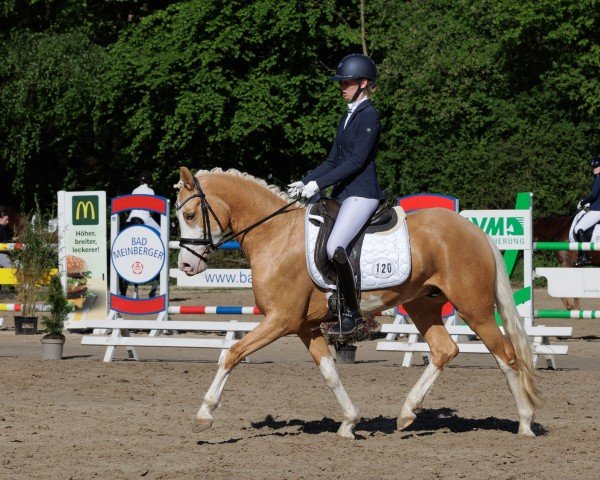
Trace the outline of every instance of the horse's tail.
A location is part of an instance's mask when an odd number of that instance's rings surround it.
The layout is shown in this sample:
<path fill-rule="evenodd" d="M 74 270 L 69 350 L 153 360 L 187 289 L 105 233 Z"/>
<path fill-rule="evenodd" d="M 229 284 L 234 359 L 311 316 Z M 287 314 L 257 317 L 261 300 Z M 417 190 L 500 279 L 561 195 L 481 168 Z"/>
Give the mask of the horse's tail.
<path fill-rule="evenodd" d="M 503 321 L 505 332 L 515 351 L 518 370 L 518 379 L 521 390 L 533 407 L 538 407 L 541 403 L 534 380 L 533 352 L 523 325 L 515 304 L 512 291 L 502 255 L 492 239 L 487 237 L 494 253 L 496 268 L 496 276 L 495 293 L 497 309 Z"/>

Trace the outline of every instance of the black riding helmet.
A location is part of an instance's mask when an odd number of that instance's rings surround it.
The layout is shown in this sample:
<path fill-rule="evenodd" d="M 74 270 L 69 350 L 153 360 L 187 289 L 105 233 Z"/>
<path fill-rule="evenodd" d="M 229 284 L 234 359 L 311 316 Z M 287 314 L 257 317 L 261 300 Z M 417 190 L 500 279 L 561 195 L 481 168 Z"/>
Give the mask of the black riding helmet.
<path fill-rule="evenodd" d="M 335 76 L 330 77 L 330 81 L 340 81 L 352 79 L 368 79 L 370 87 L 375 84 L 377 73 L 375 64 L 370 58 L 365 55 L 359 54 L 350 54 L 343 58 L 338 65 Z M 351 101 L 355 101 L 363 90 L 360 86 Z"/>
<path fill-rule="evenodd" d="M 594 169 L 600 166 L 600 156 L 596 156 L 591 159 L 590 164 L 593 170 Z"/>

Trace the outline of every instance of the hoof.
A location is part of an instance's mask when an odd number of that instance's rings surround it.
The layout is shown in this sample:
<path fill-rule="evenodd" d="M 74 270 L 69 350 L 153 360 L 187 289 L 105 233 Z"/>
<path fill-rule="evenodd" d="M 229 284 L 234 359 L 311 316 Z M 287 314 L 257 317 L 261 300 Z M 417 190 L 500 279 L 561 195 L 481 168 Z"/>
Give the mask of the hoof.
<path fill-rule="evenodd" d="M 347 426 L 341 425 L 338 430 L 337 433 L 340 437 L 351 439 L 355 439 L 355 436 L 352 430 L 352 428 Z"/>
<path fill-rule="evenodd" d="M 412 414 L 406 414 L 401 416 L 397 421 L 397 429 L 399 430 L 403 430 L 407 428 L 413 423 L 416 418 L 416 416 L 413 412 Z"/>
<path fill-rule="evenodd" d="M 209 419 L 197 418 L 196 417 L 195 422 L 193 429 L 194 433 L 199 433 L 208 429 L 212 427 L 213 421 L 213 419 Z"/>
<path fill-rule="evenodd" d="M 536 437 L 535 433 L 529 428 L 520 428 L 518 434 L 523 437 L 534 438 Z"/>

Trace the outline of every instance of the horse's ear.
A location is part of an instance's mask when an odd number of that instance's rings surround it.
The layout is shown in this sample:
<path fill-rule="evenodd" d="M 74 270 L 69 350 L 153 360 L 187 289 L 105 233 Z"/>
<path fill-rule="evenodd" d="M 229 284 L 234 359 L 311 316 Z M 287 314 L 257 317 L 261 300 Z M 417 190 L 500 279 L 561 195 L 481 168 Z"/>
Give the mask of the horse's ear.
<path fill-rule="evenodd" d="M 180 179 L 183 183 L 186 188 L 190 190 L 194 190 L 194 182 L 192 173 L 190 172 L 188 168 L 184 167 L 180 167 Z"/>

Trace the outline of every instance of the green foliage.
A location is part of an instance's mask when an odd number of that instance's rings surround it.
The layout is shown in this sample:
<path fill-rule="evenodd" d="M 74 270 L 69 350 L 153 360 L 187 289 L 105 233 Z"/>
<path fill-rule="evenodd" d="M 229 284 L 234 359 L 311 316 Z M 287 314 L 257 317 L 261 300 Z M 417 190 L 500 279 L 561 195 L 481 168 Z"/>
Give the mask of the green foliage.
<path fill-rule="evenodd" d="M 63 337 L 62 332 L 64 328 L 64 323 L 68 315 L 71 311 L 72 307 L 67 300 L 59 275 L 55 275 L 51 278 L 47 294 L 47 302 L 50 307 L 50 316 L 46 316 L 42 319 L 42 323 L 48 336 L 56 336 Z"/>
<path fill-rule="evenodd" d="M 94 143 L 91 112 L 99 85 L 98 74 L 102 67 L 104 53 L 101 48 L 90 43 L 84 35 L 78 32 L 61 34 L 27 33 L 17 35 L 0 47 L 3 60 L 0 64 L 0 154 L 5 172 L 10 172 L 13 176 L 3 175 L 2 188 L 22 199 L 22 208 L 31 208 L 33 200 L 32 191 L 38 192 L 43 205 L 52 205 L 58 189 L 90 189 L 103 184 L 102 180 L 93 177 L 93 168 L 97 161 L 93 147 Z"/>
<path fill-rule="evenodd" d="M 118 153 L 112 163 L 113 171 L 121 171 L 130 179 L 140 167 L 153 169 L 155 178 L 176 180 L 176 169 L 181 164 L 194 168 L 235 167 L 263 177 L 269 173 L 286 179 L 304 172 L 306 167 L 322 161 L 333 135 L 341 107 L 335 86 L 328 82 L 326 65 L 335 65 L 340 54 L 331 47 L 339 43 L 347 44 L 349 36 L 340 34 L 352 30 L 337 17 L 333 7 L 301 1 L 280 2 L 271 0 L 221 2 L 197 0 L 177 4 L 144 19 L 137 28 L 127 31 L 109 51 L 110 67 L 102 81 L 106 88 L 98 107 L 97 123 L 99 140 L 103 150 Z"/>
<path fill-rule="evenodd" d="M 166 0 L 107 0 L 97 1 L 67 0 L 0 0 L 0 38 L 7 36 L 14 32 L 30 31 L 35 32 L 48 32 L 63 33 L 75 30 L 79 30 L 96 43 L 104 45 L 115 41 L 119 32 L 129 26 L 137 24 L 141 18 L 172 3 Z"/>
<path fill-rule="evenodd" d="M 385 127 L 380 166 L 381 176 L 396 194 L 406 194 L 429 191 L 450 194 L 460 198 L 462 208 L 506 208 L 511 207 L 516 191 L 533 191 L 536 195 L 536 214 L 567 213 L 589 187 L 587 163 L 597 147 L 592 136 L 596 130 L 591 118 L 595 100 L 599 97 L 597 68 L 590 68 L 585 76 L 580 75 L 583 65 L 597 66 L 598 56 L 590 42 L 594 35 L 591 28 L 598 21 L 598 9 L 593 8 L 594 1 L 572 2 L 486 2 L 465 0 L 443 3 L 432 1 L 388 4 L 384 21 L 376 27 L 374 42 L 388 53 L 381 65 L 381 88 L 378 99 Z M 564 78 L 569 78 L 572 83 L 566 92 Z"/>
<path fill-rule="evenodd" d="M 43 284 L 47 282 L 50 270 L 58 265 L 56 244 L 51 244 L 51 234 L 48 230 L 48 217 L 42 214 L 38 206 L 32 214 L 24 216 L 22 225 L 18 235 L 19 242 L 23 244 L 22 249 L 15 251 L 13 255 L 15 272 L 17 300 L 21 305 L 22 316 L 34 316 L 36 311 L 36 303 L 40 295 Z"/>
<path fill-rule="evenodd" d="M 11 173 L 0 177 L 0 189 L 11 191 L 28 209 L 33 203 L 28 188 L 39 191 L 44 204 L 51 205 L 57 189 L 106 189 L 109 197 L 131 191 L 138 171 L 152 170 L 156 193 L 169 196 L 180 165 L 196 168 L 234 167 L 264 178 L 269 173 L 285 181 L 296 178 L 325 159 L 344 105 L 336 86 L 327 80 L 341 56 L 361 50 L 358 1 L 250 0 L 126 1 L 88 2 L 48 0 L 8 0 L 0 3 L 0 154 L 3 170 Z M 459 197 L 463 208 L 510 208 L 517 191 L 534 191 L 536 216 L 569 212 L 591 187 L 587 162 L 600 148 L 596 117 L 600 106 L 598 27 L 600 16 L 597 0 L 489 0 L 423 1 L 375 0 L 366 3 L 366 44 L 381 73 L 375 99 L 383 126 L 378 165 L 381 182 L 395 195 L 435 191 Z"/>

